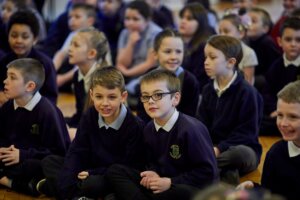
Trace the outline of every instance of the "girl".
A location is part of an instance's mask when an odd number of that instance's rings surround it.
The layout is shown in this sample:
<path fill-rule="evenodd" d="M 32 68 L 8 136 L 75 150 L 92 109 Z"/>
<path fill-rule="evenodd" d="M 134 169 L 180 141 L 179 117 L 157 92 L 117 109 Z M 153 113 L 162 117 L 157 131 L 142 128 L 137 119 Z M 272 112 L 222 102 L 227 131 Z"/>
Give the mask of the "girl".
<path fill-rule="evenodd" d="M 243 40 L 246 35 L 246 27 L 239 16 L 234 14 L 231 14 L 224 16 L 219 23 L 219 34 L 224 35 L 231 36 L 236 38 L 240 40 L 241 42 L 243 53 L 243 57 L 240 63 L 239 64 L 239 69 L 243 72 L 245 80 L 250 84 L 253 85 L 254 83 L 254 74 L 255 66 L 259 64 L 258 63 L 257 57 L 253 49 L 246 45 L 243 41 Z"/>
<path fill-rule="evenodd" d="M 71 42 L 69 50 L 69 63 L 78 66 L 78 70 L 75 72 L 73 80 L 75 97 L 76 99 L 76 113 L 72 117 L 67 119 L 67 124 L 71 127 L 77 127 L 83 111 L 86 100 L 86 95 L 89 89 L 91 75 L 96 69 L 101 67 L 105 67 L 109 65 L 109 61 L 106 60 L 107 56 L 110 52 L 107 39 L 103 33 L 92 27 L 81 30 L 75 34 Z"/>
<path fill-rule="evenodd" d="M 159 64 L 159 68 L 165 69 L 170 71 L 174 73 L 180 79 L 181 83 L 181 99 L 179 104 L 177 107 L 178 110 L 186 114 L 191 116 L 195 116 L 197 108 L 199 97 L 199 87 L 198 82 L 196 78 L 193 74 L 186 70 L 181 66 L 183 60 L 184 50 L 184 46 L 182 38 L 178 32 L 170 29 L 166 29 L 158 34 L 155 39 L 154 44 L 154 54 Z M 146 114 L 143 108 L 141 108 L 141 113 L 137 113 L 146 121 L 151 118 L 145 118 Z"/>
<path fill-rule="evenodd" d="M 205 70 L 208 76 L 215 79 L 203 88 L 202 99 L 199 110 L 200 119 L 207 127 L 211 136 L 214 145 L 214 149 L 220 171 L 220 176 L 222 181 L 232 184 L 237 184 L 239 181 L 239 174 L 244 174 L 255 170 L 259 163 L 262 150 L 258 140 L 258 132 L 262 114 L 262 99 L 258 92 L 244 80 L 242 76 L 236 72 L 237 66 L 242 58 L 242 48 L 239 40 L 229 36 L 212 36 L 208 41 L 205 47 Z"/>
<path fill-rule="evenodd" d="M 209 79 L 204 70 L 204 47 L 205 43 L 209 36 L 210 36 L 214 33 L 213 29 L 209 26 L 206 9 L 199 3 L 188 3 L 180 12 L 180 16 L 179 31 L 183 39 L 185 47 L 186 52 L 182 66 L 196 76 L 199 83 L 200 91 L 201 92 L 203 87 L 209 80 Z"/>

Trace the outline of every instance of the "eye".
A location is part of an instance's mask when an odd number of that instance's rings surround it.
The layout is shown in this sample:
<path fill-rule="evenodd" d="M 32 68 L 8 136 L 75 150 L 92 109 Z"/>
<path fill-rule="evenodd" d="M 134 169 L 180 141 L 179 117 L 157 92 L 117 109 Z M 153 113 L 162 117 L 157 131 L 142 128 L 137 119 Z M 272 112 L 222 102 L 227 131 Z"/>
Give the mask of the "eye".
<path fill-rule="evenodd" d="M 108 98 L 111 100 L 114 100 L 118 97 L 114 96 L 109 96 Z"/>
<path fill-rule="evenodd" d="M 153 98 L 159 100 L 157 99 L 161 99 L 162 95 L 162 93 L 154 93 L 152 96 Z"/>

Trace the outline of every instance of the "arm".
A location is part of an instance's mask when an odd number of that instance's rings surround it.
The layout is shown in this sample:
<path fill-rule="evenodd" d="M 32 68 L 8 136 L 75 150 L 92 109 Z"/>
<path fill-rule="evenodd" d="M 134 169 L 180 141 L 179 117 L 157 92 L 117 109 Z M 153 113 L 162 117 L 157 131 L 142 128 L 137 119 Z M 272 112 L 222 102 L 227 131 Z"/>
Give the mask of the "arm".
<path fill-rule="evenodd" d="M 244 66 L 243 71 L 245 80 L 251 85 L 254 85 L 254 77 L 255 67 L 253 66 Z"/>

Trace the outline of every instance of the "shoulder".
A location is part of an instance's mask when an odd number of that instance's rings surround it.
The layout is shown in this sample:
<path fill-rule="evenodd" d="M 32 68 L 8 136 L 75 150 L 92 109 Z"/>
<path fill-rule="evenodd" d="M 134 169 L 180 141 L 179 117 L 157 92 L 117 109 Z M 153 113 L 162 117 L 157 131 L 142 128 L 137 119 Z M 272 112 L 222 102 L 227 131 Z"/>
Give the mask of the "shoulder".
<path fill-rule="evenodd" d="M 272 145 L 270 149 L 267 153 L 269 154 L 267 155 L 278 155 L 288 151 L 288 146 L 286 141 L 282 140 L 281 140 L 277 142 Z"/>
<path fill-rule="evenodd" d="M 207 129 L 205 125 L 202 122 L 195 118 L 191 116 L 187 115 L 183 113 L 180 113 L 178 119 L 177 124 L 178 122 L 178 127 L 180 127 L 180 130 L 187 131 L 187 130 L 193 132 L 198 132 L 204 130 L 202 131 L 207 131 Z"/>
<path fill-rule="evenodd" d="M 184 70 L 184 83 L 185 81 L 191 84 L 197 84 L 198 83 L 198 79 L 197 81 L 196 76 L 187 70 Z"/>
<path fill-rule="evenodd" d="M 41 61 L 39 62 L 49 62 L 53 63 L 52 62 L 49 56 L 48 56 L 39 50 L 38 50 L 34 48 L 33 48 L 31 52 L 32 58 L 36 58 L 37 59 Z"/>

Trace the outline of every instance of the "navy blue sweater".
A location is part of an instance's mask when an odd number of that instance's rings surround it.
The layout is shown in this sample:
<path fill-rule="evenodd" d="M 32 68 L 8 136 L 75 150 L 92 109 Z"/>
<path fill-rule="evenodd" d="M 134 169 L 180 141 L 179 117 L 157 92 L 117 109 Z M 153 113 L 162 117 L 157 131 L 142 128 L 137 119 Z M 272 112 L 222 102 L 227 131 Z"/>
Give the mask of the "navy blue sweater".
<path fill-rule="evenodd" d="M 279 194 L 287 198 L 287 200 L 298 200 L 300 196 L 300 192 L 299 188 L 300 182 L 300 155 L 290 158 L 288 151 L 288 146 L 286 141 L 281 140 L 273 145 L 267 154 L 265 159 L 261 183 L 264 188 L 269 189 L 273 193 Z"/>
<path fill-rule="evenodd" d="M 153 121 L 148 123 L 144 130 L 145 148 L 147 152 L 148 164 L 149 169 L 157 172 L 161 177 L 170 177 L 173 184 L 186 184 L 201 188 L 218 180 L 218 174 L 216 160 L 214 155 L 212 143 L 206 128 L 201 122 L 194 118 L 184 114 L 180 113 L 177 121 L 171 130 L 167 132 L 161 129 L 157 132 Z"/>
<path fill-rule="evenodd" d="M 143 163 L 141 158 L 143 154 L 142 148 L 143 146 L 142 139 L 142 131 L 144 126 L 143 122 L 128 111 L 124 121 L 119 130 L 117 130 L 110 128 L 106 129 L 105 127 L 99 128 L 98 121 L 99 114 L 94 107 L 90 107 L 82 117 L 75 137 L 66 156 L 65 161 L 59 180 L 59 189 L 62 194 L 71 194 L 70 187 L 71 186 L 78 183 L 77 174 L 82 171 L 88 171 L 90 175 L 103 175 L 109 166 L 113 164 L 123 164 L 128 166 L 141 167 L 136 165 L 144 164 Z"/>
<path fill-rule="evenodd" d="M 238 74 L 237 78 L 227 90 L 219 98 L 213 86 L 213 81 L 205 86 L 203 90 L 202 102 L 200 103 L 199 114 L 200 120 L 207 126 L 213 142 L 218 148 L 222 152 L 226 151 L 230 146 L 243 145 L 251 147 L 257 153 L 257 161 L 259 162 L 262 151 L 261 146 L 258 141 L 258 134 L 259 126 L 262 116 L 262 100 L 258 92 L 244 80 L 242 76 Z"/>
<path fill-rule="evenodd" d="M 45 72 L 45 81 L 43 86 L 41 87 L 40 92 L 42 96 L 47 97 L 52 103 L 56 104 L 58 94 L 58 90 L 56 82 L 56 72 L 52 60 L 47 56 L 41 52 L 33 48 L 27 57 L 27 58 L 31 58 L 35 59 L 39 61 L 43 64 Z M 7 65 L 12 61 L 16 59 L 18 59 L 16 54 L 12 52 L 7 54 L 0 60 L 0 91 L 4 89 L 4 85 L 3 81 L 6 79 L 7 69 Z"/>
<path fill-rule="evenodd" d="M 61 111 L 44 97 L 42 97 L 38 104 L 34 108 L 31 112 L 23 108 L 14 109 L 13 100 L 10 100 L 3 105 L 0 109 L 0 147 L 7 147 L 14 144 L 16 148 L 20 149 L 20 160 L 21 162 L 27 159 L 41 159 L 48 155 L 53 154 L 64 156 L 69 145 L 70 141 L 67 129 Z"/>
<path fill-rule="evenodd" d="M 300 67 L 292 66 L 285 67 L 284 64 L 283 58 L 282 56 L 276 60 L 271 67 L 267 73 L 266 78 L 266 83 L 265 87 L 263 91 L 264 102 L 265 102 L 264 110 L 265 114 L 269 114 L 274 111 L 276 110 L 277 98 L 277 93 L 287 84 L 294 81 L 299 80 L 300 80 Z"/>

